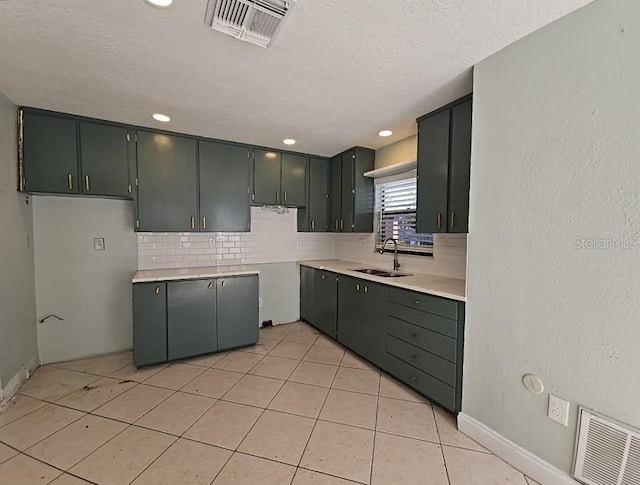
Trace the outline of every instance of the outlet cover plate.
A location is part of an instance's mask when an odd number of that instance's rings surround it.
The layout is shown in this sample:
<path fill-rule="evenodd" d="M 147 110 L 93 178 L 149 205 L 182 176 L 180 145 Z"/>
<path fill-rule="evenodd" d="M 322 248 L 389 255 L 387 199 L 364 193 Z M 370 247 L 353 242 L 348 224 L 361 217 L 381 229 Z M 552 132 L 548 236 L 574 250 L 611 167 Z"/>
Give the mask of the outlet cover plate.
<path fill-rule="evenodd" d="M 94 250 L 98 251 L 102 251 L 105 250 L 105 245 L 104 238 L 94 238 Z"/>
<path fill-rule="evenodd" d="M 554 395 L 550 394 L 549 395 L 548 414 L 548 418 L 564 426 L 568 426 L 568 422 L 569 414 L 570 403 Z"/>

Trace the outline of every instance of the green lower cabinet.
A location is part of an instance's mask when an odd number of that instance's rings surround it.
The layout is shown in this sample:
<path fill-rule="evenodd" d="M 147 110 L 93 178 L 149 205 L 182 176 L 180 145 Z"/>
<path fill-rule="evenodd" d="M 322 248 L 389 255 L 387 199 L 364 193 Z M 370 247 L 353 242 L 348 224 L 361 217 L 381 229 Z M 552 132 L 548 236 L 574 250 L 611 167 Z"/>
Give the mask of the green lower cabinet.
<path fill-rule="evenodd" d="M 187 280 L 185 281 L 171 281 L 167 283 L 167 321 L 168 361 L 218 351 L 216 312 L 216 280 Z"/>
<path fill-rule="evenodd" d="M 256 344 L 258 340 L 258 275 L 243 275 L 224 278 L 197 279 L 133 284 L 133 343 L 134 364 L 138 367 Z"/>
<path fill-rule="evenodd" d="M 386 352 L 384 347 L 386 328 L 386 304 L 387 286 L 363 280 L 348 277 L 338 276 L 338 341 L 381 368 L 385 369 Z"/>
<path fill-rule="evenodd" d="M 337 302 L 337 275 L 326 271 L 303 266 L 300 267 L 301 289 L 300 297 L 301 311 L 301 318 L 333 338 L 336 338 Z"/>
<path fill-rule="evenodd" d="M 461 410 L 465 307 L 464 303 L 366 280 L 301 266 L 301 306 L 303 318 L 356 353 L 395 377 L 411 388 L 450 411 L 457 412 Z M 333 327 L 323 327 L 324 314 L 329 322 L 337 322 L 337 332 L 333 334 Z M 317 307 L 317 301 L 322 301 L 319 318 Z M 325 280 L 317 281 L 318 275 L 325 275 Z M 337 301 L 326 297 L 337 294 Z"/>
<path fill-rule="evenodd" d="M 218 349 L 223 350 L 256 344 L 259 336 L 259 280 L 257 275 L 248 275 L 217 279 Z"/>
<path fill-rule="evenodd" d="M 137 283 L 133 285 L 133 357 L 135 366 L 139 367 L 167 361 L 167 309 L 166 282 L 154 282 L 152 283 Z"/>

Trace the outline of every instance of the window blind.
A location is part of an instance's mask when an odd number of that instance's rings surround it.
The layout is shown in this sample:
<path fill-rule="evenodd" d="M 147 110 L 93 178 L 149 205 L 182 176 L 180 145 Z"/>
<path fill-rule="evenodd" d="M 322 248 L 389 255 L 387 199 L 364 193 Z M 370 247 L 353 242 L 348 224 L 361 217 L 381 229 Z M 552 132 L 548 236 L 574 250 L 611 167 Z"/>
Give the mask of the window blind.
<path fill-rule="evenodd" d="M 376 235 L 376 246 L 379 250 L 386 239 L 391 238 L 398 240 L 398 251 L 429 255 L 433 253 L 433 234 L 416 234 L 417 181 L 416 177 L 376 184 L 376 218 L 377 222 Z M 388 249 L 393 249 L 393 245 L 389 242 Z"/>

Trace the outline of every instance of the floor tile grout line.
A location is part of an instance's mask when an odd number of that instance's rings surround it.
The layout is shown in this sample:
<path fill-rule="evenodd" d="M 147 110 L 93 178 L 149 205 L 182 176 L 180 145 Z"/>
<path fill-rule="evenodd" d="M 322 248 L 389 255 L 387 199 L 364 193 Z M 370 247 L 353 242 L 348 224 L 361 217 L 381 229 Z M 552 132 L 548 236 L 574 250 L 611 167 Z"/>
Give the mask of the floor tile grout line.
<path fill-rule="evenodd" d="M 433 417 L 439 444 L 444 467 L 445 468 L 445 472 L 449 485 L 451 485 L 451 478 L 450 478 L 446 460 L 440 432 L 438 422 L 433 404 L 432 403 L 431 408 Z"/>
<path fill-rule="evenodd" d="M 378 383 L 378 389 L 376 403 L 376 411 L 374 429 L 373 443 L 372 456 L 370 470 L 370 476 L 369 483 L 373 483 L 373 477 L 374 467 L 376 448 L 376 441 L 378 421 L 378 416 L 380 404 L 380 391 L 382 380 L 380 376 Z"/>

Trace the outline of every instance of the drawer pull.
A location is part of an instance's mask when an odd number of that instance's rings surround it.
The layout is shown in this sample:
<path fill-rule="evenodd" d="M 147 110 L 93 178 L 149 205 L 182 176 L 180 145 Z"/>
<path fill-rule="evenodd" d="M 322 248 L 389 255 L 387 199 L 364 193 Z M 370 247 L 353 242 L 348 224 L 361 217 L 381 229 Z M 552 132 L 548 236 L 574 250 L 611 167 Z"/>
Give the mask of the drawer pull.
<path fill-rule="evenodd" d="M 360 285 L 358 284 L 356 284 L 356 290 L 359 291 L 360 289 Z"/>
<path fill-rule="evenodd" d="M 367 293 L 368 292 L 368 288 L 366 285 L 364 288 L 364 292 Z"/>

